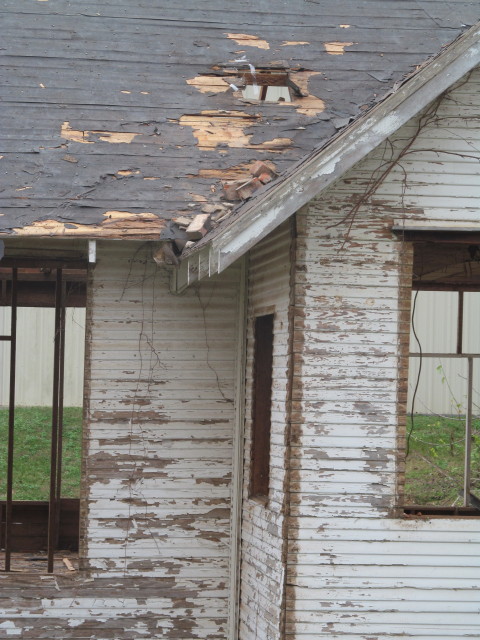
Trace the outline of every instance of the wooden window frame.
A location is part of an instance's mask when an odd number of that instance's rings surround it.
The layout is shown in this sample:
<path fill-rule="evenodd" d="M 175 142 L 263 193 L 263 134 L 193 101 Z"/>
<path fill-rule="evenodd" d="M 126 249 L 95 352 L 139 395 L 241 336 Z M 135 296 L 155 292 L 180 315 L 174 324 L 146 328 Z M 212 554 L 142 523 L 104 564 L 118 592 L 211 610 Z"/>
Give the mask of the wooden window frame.
<path fill-rule="evenodd" d="M 464 302 L 463 294 L 468 291 L 480 292 L 480 285 L 463 278 L 457 282 L 441 278 L 435 280 L 423 279 L 421 269 L 415 270 L 415 251 L 422 251 L 415 243 L 427 243 L 437 246 L 436 251 L 441 252 L 442 245 L 463 244 L 472 260 L 477 257 L 480 236 L 478 232 L 455 230 L 400 230 L 394 228 L 394 232 L 411 245 L 413 267 L 414 271 L 409 275 L 412 280 L 409 296 L 413 291 L 450 291 L 458 293 L 458 308 L 456 332 L 456 350 L 450 353 L 438 352 L 431 353 L 410 351 L 409 339 L 407 341 L 406 376 L 408 377 L 409 362 L 414 358 L 426 359 L 433 358 L 461 358 L 467 361 L 468 366 L 467 385 L 467 402 L 465 420 L 465 451 L 463 484 L 461 491 L 462 505 L 448 506 L 413 504 L 406 504 L 403 494 L 399 504 L 399 514 L 408 517 L 444 518 L 449 517 L 480 517 L 480 504 L 476 496 L 471 493 L 471 480 L 470 476 L 472 467 L 471 452 L 472 414 L 473 361 L 480 358 L 480 353 L 465 353 L 463 349 L 464 316 L 463 312 Z M 404 433 L 408 443 L 408 431 L 406 427 Z M 405 451 L 401 461 L 406 462 Z M 407 474 L 403 471 L 403 482 Z M 409 318 L 410 325 L 414 318 Z"/>
<path fill-rule="evenodd" d="M 9 377 L 8 432 L 6 468 L 6 499 L 0 501 L 0 546 L 2 557 L 0 573 L 28 573 L 28 569 L 18 568 L 21 564 L 21 553 L 31 553 L 34 549 L 28 542 L 46 528 L 46 541 L 45 574 L 55 573 L 55 556 L 63 544 L 68 544 L 73 551 L 78 551 L 79 535 L 72 534 L 70 530 L 79 527 L 79 499 L 61 498 L 62 475 L 63 423 L 65 356 L 65 316 L 67 304 L 73 307 L 86 307 L 87 264 L 84 260 L 64 261 L 39 258 L 4 258 L 0 264 L 0 306 L 11 307 L 11 323 L 9 335 L 0 335 L 0 340 L 10 343 Z M 15 388 L 17 371 L 16 360 L 17 331 L 17 308 L 27 307 L 53 308 L 55 312 L 54 343 L 54 363 L 50 363 L 53 373 L 50 469 L 49 501 L 27 500 L 13 500 L 15 420 Z M 33 517 L 35 521 L 33 525 L 29 520 Z"/>
<path fill-rule="evenodd" d="M 254 322 L 253 374 L 252 391 L 252 413 L 249 497 L 267 500 L 269 494 L 270 474 L 270 452 L 273 364 L 275 313 L 256 315 Z"/>

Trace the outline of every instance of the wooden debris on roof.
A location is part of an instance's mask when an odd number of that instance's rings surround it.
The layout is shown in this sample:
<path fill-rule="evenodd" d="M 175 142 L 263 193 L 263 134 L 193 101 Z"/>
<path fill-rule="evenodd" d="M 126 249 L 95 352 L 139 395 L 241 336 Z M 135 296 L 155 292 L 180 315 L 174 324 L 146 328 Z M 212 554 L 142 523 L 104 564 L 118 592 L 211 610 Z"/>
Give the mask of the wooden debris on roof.
<path fill-rule="evenodd" d="M 205 236 L 208 231 L 211 227 L 210 214 L 198 214 L 193 220 L 187 228 L 186 233 L 188 240 L 198 240 Z"/>

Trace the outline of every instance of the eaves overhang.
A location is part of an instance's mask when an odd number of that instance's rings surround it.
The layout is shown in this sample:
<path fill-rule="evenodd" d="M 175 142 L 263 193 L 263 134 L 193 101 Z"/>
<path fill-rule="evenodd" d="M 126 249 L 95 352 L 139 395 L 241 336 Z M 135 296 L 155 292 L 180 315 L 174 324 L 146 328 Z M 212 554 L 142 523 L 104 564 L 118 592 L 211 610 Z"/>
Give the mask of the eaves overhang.
<path fill-rule="evenodd" d="M 222 271 L 244 254 L 285 220 L 338 179 L 376 147 L 480 63 L 480 23 L 477 23 L 414 73 L 367 113 L 363 114 L 322 147 L 314 150 L 278 179 L 272 186 L 245 203 L 221 225 L 181 256 L 181 261 L 173 275 L 172 290 L 179 292 L 194 282 Z"/>

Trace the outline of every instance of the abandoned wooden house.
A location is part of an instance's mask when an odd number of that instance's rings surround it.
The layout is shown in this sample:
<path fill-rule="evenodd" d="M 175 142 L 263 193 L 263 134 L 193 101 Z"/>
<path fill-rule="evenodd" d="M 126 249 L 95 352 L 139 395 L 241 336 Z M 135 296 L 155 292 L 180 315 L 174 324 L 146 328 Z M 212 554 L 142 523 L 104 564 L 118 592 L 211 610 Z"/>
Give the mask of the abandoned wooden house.
<path fill-rule="evenodd" d="M 480 637 L 480 436 L 477 422 L 480 348 L 462 318 L 480 286 L 480 33 L 477 2 L 436 0 L 245 0 L 241 2 L 102 0 L 5 0 L 1 4 L 3 81 L 0 160 L 1 303 L 9 319 L 0 338 L 6 381 L 4 447 L 0 452 L 0 638 L 301 640 L 403 638 L 447 640 Z M 407 420 L 408 364 L 435 362 L 461 360 L 465 388 L 457 405 L 461 435 L 448 446 L 462 455 L 458 475 L 435 458 L 433 465 L 451 479 L 450 494 L 421 503 L 405 490 L 409 447 L 416 435 L 413 417 Z M 51 309 L 55 319 L 51 357 L 42 359 L 51 381 L 47 499 L 19 498 L 18 451 L 21 444 L 15 390 L 29 366 L 15 358 L 24 337 L 17 319 L 32 307 Z M 81 475 L 76 496 L 65 494 L 64 428 L 66 309 L 86 309 Z M 429 348 L 409 335 L 413 291 L 449 292 L 456 309 L 454 335 Z"/>

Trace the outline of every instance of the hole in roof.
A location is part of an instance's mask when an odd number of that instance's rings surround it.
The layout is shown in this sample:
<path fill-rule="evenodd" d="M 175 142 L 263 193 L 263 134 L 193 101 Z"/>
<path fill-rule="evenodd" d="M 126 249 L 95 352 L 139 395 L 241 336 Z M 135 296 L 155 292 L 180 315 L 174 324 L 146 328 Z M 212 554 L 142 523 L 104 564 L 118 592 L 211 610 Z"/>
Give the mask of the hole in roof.
<path fill-rule="evenodd" d="M 285 86 L 272 86 L 253 84 L 247 84 L 242 91 L 243 98 L 253 100 L 258 100 L 268 102 L 290 102 L 292 101 L 289 87 Z"/>

